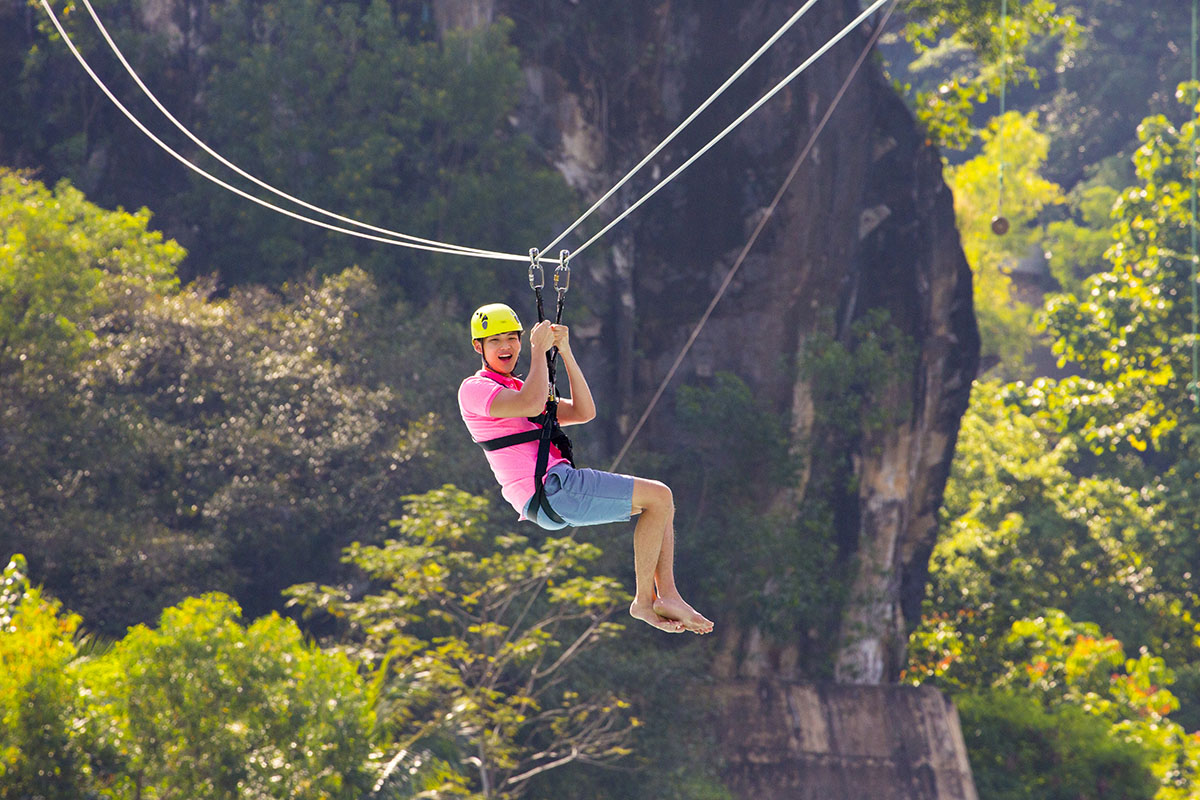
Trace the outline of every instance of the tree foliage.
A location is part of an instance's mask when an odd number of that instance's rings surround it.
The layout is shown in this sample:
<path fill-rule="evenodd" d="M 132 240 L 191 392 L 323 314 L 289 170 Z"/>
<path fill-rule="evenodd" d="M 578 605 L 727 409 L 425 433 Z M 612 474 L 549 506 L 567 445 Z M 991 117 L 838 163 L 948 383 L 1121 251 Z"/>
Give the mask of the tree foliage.
<path fill-rule="evenodd" d="M 181 251 L 144 229 L 149 216 L 100 211 L 64 184 L 52 194 L 18 175 L 1 186 L 8 211 L 2 276 L 14 290 L 4 300 L 28 296 L 40 299 L 6 305 L 5 404 L 2 413 L 0 511 L 12 551 L 30 552 L 34 568 L 52 590 L 97 628 L 113 634 L 191 593 L 220 589 L 237 594 L 255 614 L 277 605 L 281 589 L 311 575 L 312 564 L 333 563 L 341 546 L 376 535 L 394 511 L 394 499 L 421 479 L 420 460 L 437 425 L 427 410 L 428 390 L 392 390 L 388 384 L 412 371 L 418 330 L 435 336 L 434 316 L 410 315 L 382 300 L 375 284 L 360 270 L 287 286 L 279 293 L 247 288 L 218 298 L 206 282 L 178 288 L 173 269 Z M 410 356 L 368 367 L 365 358 L 398 335 Z"/>
<path fill-rule="evenodd" d="M 271 614 L 243 627 L 237 605 L 219 594 L 193 598 L 163 612 L 158 628 L 136 627 L 112 647 L 102 648 L 77 638 L 81 620 L 30 586 L 19 556 L 5 570 L 0 615 L 0 798 L 168 798 L 173 797 L 360 798 L 375 778 L 371 750 L 374 714 L 366 680 L 344 656 L 324 652 L 306 642 L 294 623 Z"/>
<path fill-rule="evenodd" d="M 62 181 L 52 191 L 25 173 L 0 169 L 0 385 L 8 392 L 75 365 L 96 336 L 86 322 L 111 310 L 115 298 L 123 293 L 172 290 L 176 283 L 174 268 L 185 254 L 177 244 L 148 229 L 151 216 L 146 208 L 134 214 L 107 212 L 88 202 L 80 191 Z"/>
<path fill-rule="evenodd" d="M 1040 72 L 1030 61 L 1031 51 L 1051 40 L 1062 41 L 1062 58 L 1068 58 L 1080 38 L 1076 19 L 1070 10 L 1061 10 L 1054 0 L 1014 0 L 1007 4 L 1007 16 L 1002 14 L 1002 0 L 916 0 L 905 7 L 909 20 L 903 34 L 913 45 L 918 59 L 908 68 L 918 73 L 934 64 L 944 66 L 947 60 L 956 60 L 955 67 L 931 88 L 915 90 L 913 100 L 917 114 L 934 141 L 949 149 L 962 150 L 972 145 L 978 132 L 974 126 L 977 109 L 1005 88 L 1009 91 L 1021 82 L 1039 80 Z"/>
<path fill-rule="evenodd" d="M 1023 800 L 1032 796 L 1049 800 L 1099 800 L 1106 797 L 1148 800 L 1155 797 L 1156 785 L 1141 747 L 1112 737 L 1108 725 L 1074 705 L 1063 705 L 1048 710 L 1035 697 L 1002 691 L 970 693 L 956 698 L 965 740 L 970 754 L 972 776 L 979 797 L 989 800 Z"/>
<path fill-rule="evenodd" d="M 576 669 L 586 654 L 624 628 L 609 617 L 630 598 L 612 578 L 587 573 L 586 566 L 600 555 L 597 547 L 567 538 L 546 538 L 535 548 L 523 536 L 490 533 L 485 501 L 450 487 L 407 499 L 407 513 L 393 524 L 397 536 L 381 546 L 353 545 L 344 557 L 371 578 L 371 589 L 365 593 L 309 583 L 288 592 L 307 612 L 329 614 L 343 626 L 338 647 L 379 672 L 380 719 L 394 741 L 395 765 L 414 748 L 454 753 L 473 790 L 484 798 L 514 798 L 526 793 L 531 778 L 571 763 L 604 763 L 628 754 L 629 734 L 638 721 L 630 716 L 628 703 L 601 685 L 589 688 Z"/>
<path fill-rule="evenodd" d="M 237 795 L 266 798 L 359 798 L 371 783 L 368 769 L 373 713 L 364 679 L 344 656 L 323 652 L 305 641 L 294 623 L 271 614 L 243 627 L 239 607 L 224 596 L 208 595 L 190 599 L 164 611 L 156 629 L 138 625 L 108 652 L 79 666 L 79 676 L 88 691 L 84 722 L 96 752 L 109 754 L 111 774 L 97 776 L 112 787 L 103 794 L 110 797 L 212 797 Z"/>
<path fill-rule="evenodd" d="M 1075 288 L 1047 300 L 1044 324 L 1067 377 L 1001 386 L 980 384 L 963 426 L 945 511 L 948 534 L 935 551 L 925 617 L 912 639 L 911 676 L 966 691 L 968 687 L 1021 691 L 1052 711 L 1073 706 L 1105 721 L 1113 738 L 1141 746 L 1159 798 L 1189 797 L 1197 783 L 1197 744 L 1185 731 L 1198 723 L 1194 699 L 1198 596 L 1192 587 L 1196 548 L 1194 400 L 1190 388 L 1192 327 L 1190 186 L 1196 129 L 1194 121 L 1178 127 L 1155 115 L 1138 129 L 1141 145 L 1134 159 L 1137 183 L 1119 194 L 1113 209 L 1104 268 L 1070 285 Z M 1184 85 L 1179 96 L 1195 112 L 1195 87 Z"/>
<path fill-rule="evenodd" d="M 78 616 L 63 612 L 60 605 L 30 585 L 24 558 L 18 555 L 11 560 L 0 577 L 0 797 L 4 800 L 73 800 L 83 795 L 87 782 L 86 753 L 74 735 L 75 679 L 66 669 L 77 653 L 75 638 L 81 620 Z"/>
<path fill-rule="evenodd" d="M 514 130 L 510 121 L 522 82 L 515 48 L 508 43 L 512 23 L 501 22 L 470 32 L 454 31 L 437 40 L 418 3 L 243 2 L 236 0 L 214 9 L 214 36 L 204 131 L 219 151 L 292 194 L 359 220 L 434 239 L 509 252 L 525 252 L 570 201 L 565 185 L 532 151 L 532 143 Z M 305 226 L 245 203 L 242 199 L 196 184 L 192 200 L 208 222 L 201 244 L 228 280 L 277 282 L 296 273 L 297 265 L 322 272 L 338 271 L 355 262 L 384 285 L 403 287 L 415 299 L 470 283 L 482 294 L 502 289 L 492 264 L 481 269 L 477 260 L 383 246 Z"/>
<path fill-rule="evenodd" d="M 186 0 L 148 11 L 136 0 L 93 0 L 96 11 L 133 67 L 174 116 L 224 157 L 286 193 L 346 217 L 430 239 L 519 253 L 572 217 L 573 194 L 529 138 L 512 123 L 524 82 L 506 18 L 472 31 L 436 31 L 428 3 L 399 0 L 204 3 Z M 225 191 L 183 167 L 130 127 L 128 122 L 81 70 L 40 8 L 31 5 L 22 24 L 12 23 L 13 63 L 0 60 L 0 80 L 18 112 L 1 121 L 0 161 L 38 166 L 55 179 L 64 176 L 109 206 L 131 197 L 156 209 L 161 224 L 192 253 L 181 269 L 187 279 L 216 272 L 226 284 L 279 283 L 315 272 L 326 275 L 359 264 L 383 286 L 417 300 L 470 283 L 484 294 L 505 292 L 492 264 L 361 240 L 284 217 Z M 135 91 L 80 3 L 64 0 L 53 5 L 72 40 L 118 97 L 170 146 L 220 178 L 308 217 L 315 213 L 268 194 L 225 168 L 159 119 L 150 102 Z"/>
<path fill-rule="evenodd" d="M 965 254 L 974 271 L 974 295 L 982 342 L 982 358 L 986 364 L 1001 364 L 1003 370 L 1016 378 L 1033 344 L 1033 310 L 1016 296 L 1010 275 L 1021 259 L 1040 255 L 1043 247 L 1041 230 L 1035 223 L 1044 208 L 1065 202 L 1061 188 L 1041 177 L 1050 140 L 1037 129 L 1037 116 L 1011 112 L 992 121 L 983 135 L 982 153 L 957 166 L 947 168 L 945 176 L 955 195 L 955 209 Z M 1010 223 L 1009 233 L 1001 239 L 992 230 L 992 220 L 1002 214 Z"/>
<path fill-rule="evenodd" d="M 1132 642 L 1159 645 L 1182 634 L 1173 604 L 1178 599 L 1170 584 L 1163 585 L 1145 554 L 1156 549 L 1170 523 L 1167 509 L 1111 476 L 1083 476 L 1077 442 L 1050 429 L 1011 405 L 1007 391 L 995 384 L 977 383 L 971 407 L 963 421 L 955 464 L 947 489 L 944 509 L 945 531 L 932 557 L 928 596 L 939 611 L 963 609 L 970 615 L 960 620 L 960 630 L 978 639 L 995 641 L 1017 619 L 1036 615 L 1046 608 L 1059 608 L 1078 618 L 1104 618 L 1112 630 Z"/>

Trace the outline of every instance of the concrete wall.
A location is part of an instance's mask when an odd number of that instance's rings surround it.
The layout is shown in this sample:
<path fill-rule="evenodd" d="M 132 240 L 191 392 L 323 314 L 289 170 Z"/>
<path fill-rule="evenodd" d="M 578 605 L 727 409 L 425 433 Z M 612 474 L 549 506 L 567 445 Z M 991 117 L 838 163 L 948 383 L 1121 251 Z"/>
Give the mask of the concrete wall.
<path fill-rule="evenodd" d="M 977 800 L 956 708 L 935 689 L 926 687 L 793 683 L 762 681 L 722 682 L 713 687 L 715 723 L 724 756 L 723 779 L 735 796 L 747 800 Z"/>

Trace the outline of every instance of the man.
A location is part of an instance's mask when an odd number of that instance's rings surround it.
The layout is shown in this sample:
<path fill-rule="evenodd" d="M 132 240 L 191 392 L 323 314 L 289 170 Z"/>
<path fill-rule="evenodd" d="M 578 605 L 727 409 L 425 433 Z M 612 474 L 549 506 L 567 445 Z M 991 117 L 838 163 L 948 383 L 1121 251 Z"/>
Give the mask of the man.
<path fill-rule="evenodd" d="M 672 490 L 658 481 L 588 469 L 577 469 L 551 444 L 543 491 L 553 514 L 548 514 L 536 500 L 535 468 L 540 442 L 533 440 L 485 451 L 504 496 L 523 520 L 529 519 L 548 529 L 627 521 L 637 514 L 634 538 L 635 597 L 630 607 L 631 616 L 666 632 L 710 633 L 714 625 L 685 602 L 676 588 L 673 571 L 674 542 Z M 546 353 L 557 346 L 570 386 L 570 399 L 560 399 L 557 414 L 560 425 L 582 424 L 595 418 L 596 408 L 588 385 L 571 350 L 568 327 L 543 321 L 529 331 L 532 364 L 526 381 L 513 375 L 522 347 L 523 328 L 515 312 L 505 304 L 489 304 L 478 309 L 470 320 L 473 346 L 482 359 L 482 370 L 462 381 L 458 396 L 461 415 L 474 440 L 481 443 L 540 428 L 528 418 L 541 414 L 547 406 L 549 381 Z"/>

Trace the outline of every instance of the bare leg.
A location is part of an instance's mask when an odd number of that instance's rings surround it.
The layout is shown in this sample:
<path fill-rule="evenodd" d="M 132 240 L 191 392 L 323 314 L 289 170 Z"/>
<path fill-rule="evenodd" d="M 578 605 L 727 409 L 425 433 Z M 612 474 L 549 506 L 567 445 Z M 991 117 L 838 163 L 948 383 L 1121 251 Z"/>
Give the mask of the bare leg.
<path fill-rule="evenodd" d="M 709 633 L 714 625 L 684 602 L 677 589 L 673 573 L 674 541 L 673 519 L 674 515 L 673 497 L 668 487 L 656 481 L 635 478 L 632 513 L 641 514 L 634 533 L 636 596 L 630 610 L 631 615 L 661 629 L 673 632 L 687 630 L 697 633 Z"/>
<path fill-rule="evenodd" d="M 656 571 L 657 596 L 653 608 L 660 616 L 681 621 L 689 631 L 702 634 L 709 633 L 713 628 L 713 623 L 698 612 L 684 601 L 676 586 L 673 570 L 674 544 L 674 532 L 671 524 L 666 532 Z"/>
<path fill-rule="evenodd" d="M 670 525 L 673 514 L 673 502 L 668 488 L 662 484 L 635 478 L 632 513 L 640 515 L 634 530 L 635 599 L 629 608 L 631 616 L 664 631 L 675 633 L 683 632 L 684 628 L 681 622 L 662 617 L 653 608 L 655 600 L 654 578 L 666 531 Z"/>

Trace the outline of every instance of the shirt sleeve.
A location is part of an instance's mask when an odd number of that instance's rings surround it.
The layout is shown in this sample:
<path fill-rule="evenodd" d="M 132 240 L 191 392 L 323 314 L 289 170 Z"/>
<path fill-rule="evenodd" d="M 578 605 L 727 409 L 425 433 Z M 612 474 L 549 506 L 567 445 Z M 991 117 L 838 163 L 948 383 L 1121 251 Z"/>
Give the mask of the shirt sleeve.
<path fill-rule="evenodd" d="M 460 408 L 463 413 L 484 417 L 491 417 L 490 411 L 493 400 L 505 387 L 492 380 L 472 376 L 462 382 L 459 392 L 459 400 Z"/>

